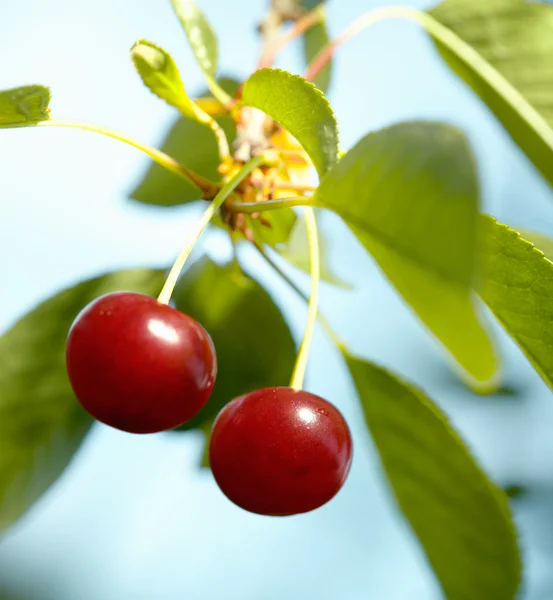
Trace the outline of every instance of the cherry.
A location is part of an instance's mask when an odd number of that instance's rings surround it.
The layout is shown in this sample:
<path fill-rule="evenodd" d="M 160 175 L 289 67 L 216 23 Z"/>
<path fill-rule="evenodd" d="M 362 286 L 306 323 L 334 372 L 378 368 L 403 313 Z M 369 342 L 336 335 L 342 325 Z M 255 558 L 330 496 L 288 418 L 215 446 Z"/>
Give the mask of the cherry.
<path fill-rule="evenodd" d="M 183 313 L 148 296 L 136 293 L 119 292 L 102 296 L 85 307 L 75 320 L 69 332 L 66 350 L 66 365 L 73 391 L 84 408 L 99 421 L 121 430 L 134 433 L 152 433 L 174 428 L 191 419 L 204 405 L 211 393 L 216 375 L 216 356 L 211 337 L 198 322 Z"/>
<path fill-rule="evenodd" d="M 224 494 L 234 503 L 248 511 L 265 515 L 284 516 L 307 512 L 318 508 L 333 498 L 342 486 L 348 474 L 352 457 L 352 443 L 348 426 L 339 410 L 327 401 L 313 394 L 286 387 L 275 387 L 256 390 L 233 400 L 222 409 L 214 422 L 210 444 L 210 464 L 215 479 Z"/>

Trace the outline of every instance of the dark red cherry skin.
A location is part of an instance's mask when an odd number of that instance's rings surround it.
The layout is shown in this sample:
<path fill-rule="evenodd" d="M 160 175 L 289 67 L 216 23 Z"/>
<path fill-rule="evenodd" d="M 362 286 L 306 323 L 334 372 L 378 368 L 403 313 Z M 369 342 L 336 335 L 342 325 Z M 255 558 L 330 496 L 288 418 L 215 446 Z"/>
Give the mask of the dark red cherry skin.
<path fill-rule="evenodd" d="M 341 488 L 348 474 L 352 458 L 352 442 L 348 426 L 339 410 L 326 400 L 310 393 L 286 387 L 263 388 L 237 398 L 224 407 L 215 420 L 210 441 L 210 465 L 216 481 L 223 492 L 230 500 L 245 510 L 263 515 L 284 516 L 312 511 L 332 499 Z"/>
<path fill-rule="evenodd" d="M 148 296 L 136 293 L 119 292 L 103 296 L 90 303 L 76 318 L 69 332 L 66 349 L 66 366 L 73 391 L 84 408 L 99 421 L 118 429 L 133 433 L 153 433 L 174 428 L 188 421 L 204 406 L 212 391 L 216 374 L 216 354 L 211 338 L 199 323 L 187 315 Z"/>

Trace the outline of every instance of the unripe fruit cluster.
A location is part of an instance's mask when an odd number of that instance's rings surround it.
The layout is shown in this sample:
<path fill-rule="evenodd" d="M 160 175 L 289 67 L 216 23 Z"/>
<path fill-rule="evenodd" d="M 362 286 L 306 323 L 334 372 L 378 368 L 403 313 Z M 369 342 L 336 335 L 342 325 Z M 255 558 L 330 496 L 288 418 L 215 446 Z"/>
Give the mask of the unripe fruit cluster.
<path fill-rule="evenodd" d="M 90 303 L 76 318 L 69 332 L 66 351 L 67 372 L 75 395 L 84 408 L 99 421 L 123 431 L 134 433 L 151 433 L 173 429 L 188 421 L 202 409 L 213 390 L 217 368 L 215 348 L 207 331 L 191 317 L 151 297 L 135 293 L 119 292 L 103 296 Z M 342 415 L 332 404 L 315 395 L 285 387 L 259 389 L 233 400 L 222 409 L 214 423 L 209 450 L 212 472 L 223 493 L 237 505 L 252 512 L 268 515 L 291 515 L 316 509 L 330 500 L 341 488 L 348 474 L 352 455 L 352 444 L 349 429 Z"/>

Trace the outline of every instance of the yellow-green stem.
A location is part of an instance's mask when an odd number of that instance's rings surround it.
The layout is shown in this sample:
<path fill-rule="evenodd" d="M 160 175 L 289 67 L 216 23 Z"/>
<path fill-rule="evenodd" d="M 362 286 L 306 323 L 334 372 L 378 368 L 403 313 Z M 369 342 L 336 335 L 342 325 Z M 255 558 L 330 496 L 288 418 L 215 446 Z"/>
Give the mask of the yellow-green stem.
<path fill-rule="evenodd" d="M 307 303 L 309 302 L 309 296 L 305 293 L 300 288 L 267 253 L 262 246 L 255 242 L 252 243 L 254 247 L 269 266 L 293 289 L 295 293 Z M 317 317 L 319 322 L 323 327 L 329 337 L 338 348 L 345 348 L 345 344 L 341 341 L 337 335 L 333 330 L 327 319 L 318 310 Z"/>
<path fill-rule="evenodd" d="M 172 293 L 187 259 L 200 236 L 211 220 L 227 198 L 248 174 L 266 159 L 262 154 L 252 159 L 241 168 L 239 172 L 224 185 L 212 201 L 207 209 L 203 214 L 194 232 L 190 237 L 178 256 L 169 274 L 161 292 L 158 297 L 158 301 L 165 304 L 169 303 Z"/>
<path fill-rule="evenodd" d="M 335 39 L 325 46 L 313 60 L 308 67 L 304 75 L 307 80 L 311 81 L 317 76 L 330 60 L 337 48 L 366 28 L 381 21 L 392 18 L 406 18 L 421 21 L 420 11 L 409 7 L 396 6 L 375 9 L 363 15 L 351 24 Z"/>
<path fill-rule="evenodd" d="M 271 200 L 260 202 L 246 203 L 238 201 L 231 203 L 227 205 L 228 210 L 238 213 L 256 213 L 275 210 L 292 207 L 301 206 L 307 207 L 312 205 L 311 197 L 300 196 L 298 197 L 294 197 Z"/>
<path fill-rule="evenodd" d="M 230 149 L 226 135 L 223 129 L 215 119 L 194 102 L 192 102 L 193 111 L 197 120 L 198 120 L 210 128 L 213 132 L 217 142 L 218 150 L 221 161 L 224 161 L 230 158 Z"/>
<path fill-rule="evenodd" d="M 320 275 L 320 255 L 317 224 L 314 210 L 310 207 L 305 207 L 304 212 L 306 223 L 310 257 L 310 264 L 311 286 L 309 300 L 307 321 L 304 336 L 297 357 L 291 381 L 290 387 L 298 390 L 302 389 L 308 358 L 318 314 L 318 298 Z"/>
<path fill-rule="evenodd" d="M 548 145 L 553 149 L 553 131 L 545 120 L 525 99 L 500 72 L 452 30 L 442 24 L 429 14 L 411 7 L 401 6 L 392 6 L 373 10 L 363 15 L 348 27 L 334 40 L 325 47 L 321 51 L 310 64 L 305 74 L 306 79 L 313 80 L 320 72 L 328 62 L 338 47 L 366 28 L 383 20 L 395 18 L 406 19 L 416 23 L 421 26 L 438 42 L 459 58 L 462 62 L 476 70 L 485 82 L 499 92 L 510 106 L 517 110 L 524 118 L 533 130 L 546 140 Z"/>
<path fill-rule="evenodd" d="M 235 103 L 233 99 L 217 82 L 214 77 L 206 77 L 206 81 L 209 89 L 215 98 L 226 108 L 230 111 Z"/>
<path fill-rule="evenodd" d="M 37 123 L 38 126 L 73 128 L 93 132 L 115 139 L 133 147 L 141 151 L 151 158 L 156 163 L 178 176 L 197 186 L 203 193 L 204 199 L 210 199 L 214 197 L 219 190 L 220 187 L 183 166 L 171 157 L 163 152 L 122 133 L 100 126 L 91 123 L 69 120 L 53 119 Z"/>
<path fill-rule="evenodd" d="M 301 17 L 294 23 L 293 27 L 280 37 L 265 50 L 258 63 L 256 70 L 272 66 L 275 59 L 284 47 L 303 33 L 324 19 L 324 14 L 322 4 L 312 11 L 307 13 Z"/>
<path fill-rule="evenodd" d="M 227 138 L 225 133 L 221 126 L 217 122 L 216 120 L 210 117 L 208 122 L 206 124 L 210 127 L 214 134 L 217 142 L 220 158 L 222 162 L 230 158 L 230 150 Z"/>

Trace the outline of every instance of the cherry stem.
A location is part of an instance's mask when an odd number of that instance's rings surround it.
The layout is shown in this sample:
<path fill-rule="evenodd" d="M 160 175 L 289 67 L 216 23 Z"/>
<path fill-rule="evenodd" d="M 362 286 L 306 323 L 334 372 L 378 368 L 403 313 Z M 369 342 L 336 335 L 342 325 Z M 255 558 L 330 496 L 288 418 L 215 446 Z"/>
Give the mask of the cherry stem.
<path fill-rule="evenodd" d="M 256 70 L 272 66 L 277 55 L 282 51 L 284 47 L 303 33 L 318 23 L 322 21 L 323 17 L 322 7 L 320 6 L 314 10 L 304 15 L 295 22 L 292 28 L 285 33 L 272 44 L 268 48 L 261 57 L 256 68 Z"/>
<path fill-rule="evenodd" d="M 199 108 L 212 117 L 222 116 L 228 114 L 232 108 L 224 105 L 217 99 L 212 97 L 200 97 L 195 99 L 194 98 L 194 102 Z"/>
<path fill-rule="evenodd" d="M 231 97 L 217 82 L 214 77 L 206 77 L 206 81 L 209 89 L 215 98 L 229 111 L 231 110 L 235 103 Z"/>
<path fill-rule="evenodd" d="M 230 150 L 227 138 L 225 132 L 216 120 L 210 115 L 202 109 L 199 105 L 192 101 L 192 105 L 195 116 L 198 120 L 210 128 L 213 132 L 217 141 L 219 156 L 222 161 L 228 160 L 230 157 Z"/>
<path fill-rule="evenodd" d="M 331 58 L 337 47 L 367 27 L 385 19 L 396 18 L 407 19 L 423 27 L 431 37 L 459 59 L 463 63 L 477 69 L 487 85 L 499 91 L 511 107 L 522 113 L 532 128 L 539 132 L 551 142 L 551 129 L 546 122 L 533 108 L 528 105 L 518 91 L 488 62 L 470 45 L 450 29 L 442 24 L 429 14 L 410 7 L 399 6 L 377 9 L 365 14 L 352 24 L 335 40 L 326 46 L 312 62 L 305 73 L 305 79 L 312 79 L 317 76 Z"/>
<path fill-rule="evenodd" d="M 373 10 L 363 15 L 351 24 L 335 39 L 325 46 L 313 60 L 308 67 L 304 75 L 305 79 L 312 81 L 319 75 L 322 70 L 330 61 L 337 48 L 366 28 L 383 20 L 394 18 L 407 18 L 418 22 L 424 24 L 424 15 L 416 9 L 400 6 L 393 6 Z"/>
<path fill-rule="evenodd" d="M 229 203 L 226 207 L 229 211 L 239 213 L 256 213 L 281 209 L 291 207 L 302 206 L 307 207 L 313 204 L 310 196 L 299 196 L 297 197 L 293 197 L 256 202 L 248 203 L 237 201 Z"/>
<path fill-rule="evenodd" d="M 168 304 L 185 263 L 199 238 L 206 227 L 227 198 L 244 179 L 258 166 L 265 161 L 265 156 L 262 154 L 253 158 L 242 167 L 221 189 L 217 194 L 201 217 L 195 230 L 179 254 L 158 297 L 158 301 L 164 304 Z"/>
<path fill-rule="evenodd" d="M 131 146 L 143 152 L 155 162 L 169 171 L 198 187 L 203 193 L 203 199 L 212 199 L 219 192 L 220 187 L 183 166 L 170 156 L 155 148 L 126 135 L 104 127 L 89 123 L 70 120 L 51 119 L 37 123 L 37 126 L 43 126 L 73 128 L 93 132 L 115 139 Z"/>
<path fill-rule="evenodd" d="M 294 389 L 298 390 L 302 389 L 311 345 L 318 314 L 318 302 L 320 275 L 320 255 L 318 229 L 315 213 L 313 208 L 305 206 L 304 211 L 308 239 L 310 258 L 310 264 L 311 286 L 309 299 L 307 321 L 303 339 L 298 353 L 290 385 Z"/>
<path fill-rule="evenodd" d="M 309 297 L 284 271 L 269 255 L 260 244 L 256 242 L 252 242 L 254 247 L 269 266 L 293 289 L 296 294 L 306 302 L 309 302 Z M 328 321 L 319 311 L 317 317 L 319 322 L 323 327 L 329 337 L 338 348 L 345 348 L 345 344 L 340 340 L 333 330 Z"/>

